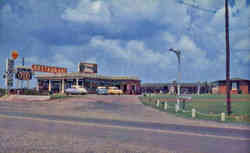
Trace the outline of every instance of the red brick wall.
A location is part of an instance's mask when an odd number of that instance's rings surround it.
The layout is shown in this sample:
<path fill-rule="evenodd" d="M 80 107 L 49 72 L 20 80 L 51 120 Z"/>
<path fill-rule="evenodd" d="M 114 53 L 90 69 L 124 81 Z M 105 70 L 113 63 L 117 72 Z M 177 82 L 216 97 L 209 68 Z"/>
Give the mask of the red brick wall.
<path fill-rule="evenodd" d="M 242 92 L 242 94 L 248 94 L 248 85 L 240 85 L 240 89 Z"/>
<path fill-rule="evenodd" d="M 242 94 L 248 94 L 248 85 L 240 85 L 240 89 L 242 92 Z M 221 85 L 220 87 L 219 85 L 219 94 L 226 94 L 226 89 L 227 89 L 225 85 Z M 232 94 L 236 94 L 236 93 L 231 91 Z"/>
<path fill-rule="evenodd" d="M 227 89 L 225 85 L 221 85 L 220 87 L 219 85 L 219 94 L 226 94 L 226 89 Z"/>

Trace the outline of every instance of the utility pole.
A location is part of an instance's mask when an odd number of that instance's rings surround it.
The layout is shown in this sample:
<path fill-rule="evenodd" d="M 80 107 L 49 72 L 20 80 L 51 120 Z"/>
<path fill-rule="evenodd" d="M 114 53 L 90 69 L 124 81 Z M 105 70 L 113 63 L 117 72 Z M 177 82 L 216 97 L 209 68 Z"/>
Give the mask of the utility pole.
<path fill-rule="evenodd" d="M 229 116 L 232 112 L 231 111 L 231 102 L 230 87 L 230 83 L 231 85 L 230 80 L 230 54 L 229 37 L 229 18 L 228 13 L 229 15 L 228 4 L 228 0 L 225 0 L 225 29 L 226 45 L 226 86 L 227 88 L 226 93 L 227 97 L 226 95 L 227 107 L 227 112 Z"/>
<path fill-rule="evenodd" d="M 180 60 L 181 52 L 181 51 L 176 49 L 170 48 L 169 47 L 169 51 L 174 52 L 176 54 L 178 61 L 178 70 L 177 85 L 177 97 L 178 95 L 177 102 L 178 106 L 180 102 L 180 97 L 181 93 L 180 89 L 181 75 L 181 60 L 180 62 L 181 58 Z"/>

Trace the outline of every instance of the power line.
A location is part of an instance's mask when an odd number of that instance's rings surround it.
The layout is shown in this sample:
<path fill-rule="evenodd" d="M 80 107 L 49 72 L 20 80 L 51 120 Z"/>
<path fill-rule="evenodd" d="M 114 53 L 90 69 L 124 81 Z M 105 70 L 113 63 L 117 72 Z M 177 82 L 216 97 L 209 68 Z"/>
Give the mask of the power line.
<path fill-rule="evenodd" d="M 198 9 L 204 11 L 215 14 L 217 11 L 217 10 L 210 9 L 206 8 L 203 8 L 196 4 L 197 5 L 190 3 L 184 2 L 184 0 L 176 0 L 176 2 L 190 7 Z"/>

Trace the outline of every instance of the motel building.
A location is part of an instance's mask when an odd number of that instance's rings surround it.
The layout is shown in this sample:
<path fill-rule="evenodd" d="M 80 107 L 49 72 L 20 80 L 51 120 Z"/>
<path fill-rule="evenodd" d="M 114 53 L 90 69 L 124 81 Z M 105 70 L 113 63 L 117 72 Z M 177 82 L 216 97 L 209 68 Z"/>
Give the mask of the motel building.
<path fill-rule="evenodd" d="M 41 92 L 64 93 L 66 89 L 72 87 L 72 85 L 79 85 L 87 89 L 88 93 L 96 93 L 96 90 L 98 86 L 107 86 L 105 87 L 115 86 L 122 90 L 123 90 L 124 94 L 140 94 L 141 87 L 140 86 L 141 82 L 137 77 L 121 76 L 105 76 L 97 74 L 97 66 L 96 64 L 86 63 L 80 63 L 78 66 L 78 72 L 73 72 L 69 73 L 64 68 L 64 72 L 63 74 L 59 67 L 59 73 L 50 73 L 38 74 L 36 75 L 37 81 L 37 90 Z M 48 71 L 49 68 L 39 65 L 37 65 L 32 67 L 33 70 L 42 72 L 43 70 Z"/>
<path fill-rule="evenodd" d="M 233 94 L 249 94 L 250 92 L 250 80 L 241 78 L 232 78 L 230 81 L 230 93 Z M 216 94 L 226 94 L 227 90 L 227 87 L 226 80 L 219 80 L 212 82 L 212 83 L 214 87 L 214 89 L 217 89 L 213 92 Z"/>

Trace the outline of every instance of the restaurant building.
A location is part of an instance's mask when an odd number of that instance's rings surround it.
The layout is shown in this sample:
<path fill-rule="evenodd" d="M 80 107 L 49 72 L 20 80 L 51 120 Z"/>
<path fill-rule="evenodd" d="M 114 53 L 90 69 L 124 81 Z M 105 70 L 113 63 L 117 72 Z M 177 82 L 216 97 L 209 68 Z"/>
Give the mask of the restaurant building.
<path fill-rule="evenodd" d="M 97 66 L 96 64 L 84 63 L 80 63 L 78 68 L 78 72 L 74 72 L 56 73 L 52 73 L 40 74 L 36 75 L 37 81 L 37 90 L 43 92 L 64 93 L 66 89 L 72 87 L 72 85 L 79 85 L 87 89 L 88 93 L 95 93 L 98 86 L 107 86 L 105 87 L 115 86 L 122 90 L 123 90 L 124 94 L 140 94 L 141 92 L 141 85 L 140 87 L 141 82 L 138 77 L 120 76 L 106 76 L 97 74 Z"/>

